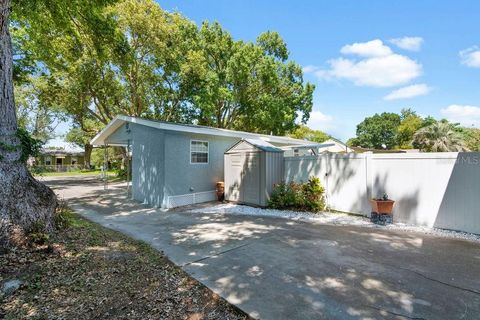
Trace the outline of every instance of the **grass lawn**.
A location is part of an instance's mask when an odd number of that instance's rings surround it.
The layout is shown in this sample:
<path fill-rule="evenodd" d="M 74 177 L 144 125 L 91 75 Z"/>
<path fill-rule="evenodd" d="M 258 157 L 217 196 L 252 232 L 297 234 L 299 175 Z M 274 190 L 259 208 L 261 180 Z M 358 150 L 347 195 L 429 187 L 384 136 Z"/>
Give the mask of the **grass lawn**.
<path fill-rule="evenodd" d="M 102 171 L 98 170 L 86 171 L 82 171 L 78 170 L 80 171 L 60 172 L 43 172 L 40 174 L 33 174 L 35 175 L 48 177 L 49 176 L 100 176 Z M 109 177 L 110 175 L 114 175 L 116 173 L 113 171 L 109 171 L 108 173 Z"/>
<path fill-rule="evenodd" d="M 139 319 L 248 319 L 248 317 L 192 278 L 157 251 L 145 244 L 86 220 L 73 213 L 68 213 L 68 226 L 52 235 L 48 241 L 49 245 L 37 245 L 0 255 L 0 283 L 9 279 L 20 279 L 24 283 L 18 290 L 0 301 L 0 318 L 11 319 Z"/>
<path fill-rule="evenodd" d="M 43 177 L 64 177 L 87 176 L 97 176 L 100 180 L 101 172 L 102 171 L 96 170 L 92 171 L 81 171 L 59 172 L 44 172 L 39 174 L 35 174 L 34 172 L 33 176 L 38 178 Z M 126 177 L 119 177 L 115 171 L 109 171 L 108 174 L 108 181 L 111 182 L 121 182 L 126 181 Z"/>

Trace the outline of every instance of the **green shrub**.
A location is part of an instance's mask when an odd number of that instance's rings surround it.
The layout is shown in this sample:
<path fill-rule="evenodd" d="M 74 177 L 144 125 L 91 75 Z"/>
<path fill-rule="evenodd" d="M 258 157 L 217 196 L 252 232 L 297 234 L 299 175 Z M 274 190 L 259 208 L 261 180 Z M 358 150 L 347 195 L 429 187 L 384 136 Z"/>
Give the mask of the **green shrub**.
<path fill-rule="evenodd" d="M 311 177 L 308 181 L 302 185 L 302 190 L 304 205 L 309 211 L 320 211 L 325 209 L 324 192 L 325 191 L 320 182 L 320 179 L 317 177 Z"/>
<path fill-rule="evenodd" d="M 281 183 L 275 186 L 271 195 L 268 206 L 275 209 L 289 209 L 310 211 L 317 212 L 325 209 L 324 193 L 324 189 L 321 184 L 319 178 L 315 177 L 311 177 L 306 183 L 299 183 L 291 182 L 287 184 Z"/>
<path fill-rule="evenodd" d="M 54 224 L 56 229 L 65 229 L 71 225 L 72 224 L 72 220 L 74 217 L 71 209 L 63 202 L 61 202 L 57 208 L 54 218 Z"/>
<path fill-rule="evenodd" d="M 49 236 L 47 232 L 46 231 L 45 226 L 44 224 L 40 222 L 36 222 L 28 229 L 26 233 L 27 233 L 28 239 L 33 243 L 41 245 L 45 243 L 49 240 Z"/>
<path fill-rule="evenodd" d="M 298 204 L 301 200 L 301 188 L 299 184 L 292 182 L 288 184 L 282 183 L 275 185 L 269 201 L 269 207 L 274 208 L 294 208 L 298 206 Z"/>

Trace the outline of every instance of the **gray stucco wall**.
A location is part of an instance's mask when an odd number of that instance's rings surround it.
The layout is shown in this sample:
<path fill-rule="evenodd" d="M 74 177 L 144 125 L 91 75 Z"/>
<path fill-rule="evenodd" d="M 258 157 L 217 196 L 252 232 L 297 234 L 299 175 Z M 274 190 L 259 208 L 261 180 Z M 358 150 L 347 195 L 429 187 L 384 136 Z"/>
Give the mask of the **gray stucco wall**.
<path fill-rule="evenodd" d="M 129 139 L 132 140 L 133 138 L 132 129 L 129 134 L 126 129 L 126 125 L 124 124 L 107 137 L 105 140 L 107 144 L 119 144 L 126 145 Z M 139 128 L 136 130 L 140 130 L 143 126 L 140 126 L 135 124 L 129 124 L 129 129 L 135 128 Z"/>
<path fill-rule="evenodd" d="M 164 147 L 164 131 L 132 123 L 129 124 L 130 133 L 127 132 L 125 124 L 109 136 L 106 142 L 112 144 L 125 144 L 130 140 L 132 155 L 132 195 L 135 200 L 157 207 L 161 206 L 164 201 L 165 158 Z"/>
<path fill-rule="evenodd" d="M 126 132 L 125 124 L 109 136 L 107 143 L 118 143 L 125 144 L 130 139 L 132 151 L 132 195 L 135 200 L 154 206 L 167 206 L 168 196 L 185 195 L 201 192 L 214 191 L 216 182 L 223 181 L 224 152 L 239 140 L 238 138 L 222 137 L 162 130 L 130 123 L 130 133 Z M 198 163 L 190 164 L 190 146 L 191 140 L 207 141 L 209 145 L 209 160 L 207 164 Z"/>
<path fill-rule="evenodd" d="M 185 133 L 169 131 L 165 131 L 165 193 L 168 195 L 178 195 L 215 190 L 215 185 L 217 181 L 223 181 L 224 177 L 223 171 L 224 161 L 224 152 L 240 139 L 236 138 L 223 137 Z M 191 140 L 199 140 L 209 142 L 209 160 L 208 164 L 190 164 L 190 146 Z"/>
<path fill-rule="evenodd" d="M 151 205 L 159 208 L 163 204 L 164 198 L 165 168 L 165 156 L 164 149 L 165 141 L 163 132 L 156 129 L 137 125 L 131 127 L 133 136 L 132 153 L 132 194 L 134 199 Z"/>

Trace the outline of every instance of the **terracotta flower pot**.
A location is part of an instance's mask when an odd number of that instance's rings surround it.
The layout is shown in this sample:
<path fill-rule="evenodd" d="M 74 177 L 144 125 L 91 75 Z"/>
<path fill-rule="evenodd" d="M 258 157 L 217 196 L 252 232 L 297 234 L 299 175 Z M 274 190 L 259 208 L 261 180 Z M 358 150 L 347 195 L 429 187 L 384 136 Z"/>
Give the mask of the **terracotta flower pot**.
<path fill-rule="evenodd" d="M 224 199 L 224 182 L 222 181 L 220 181 L 216 183 L 216 190 L 217 200 L 219 201 L 223 201 Z"/>
<path fill-rule="evenodd" d="M 374 212 L 380 214 L 392 214 L 392 212 L 395 201 L 392 200 L 372 199 L 371 198 L 370 203 L 372 208 L 372 212 Z"/>

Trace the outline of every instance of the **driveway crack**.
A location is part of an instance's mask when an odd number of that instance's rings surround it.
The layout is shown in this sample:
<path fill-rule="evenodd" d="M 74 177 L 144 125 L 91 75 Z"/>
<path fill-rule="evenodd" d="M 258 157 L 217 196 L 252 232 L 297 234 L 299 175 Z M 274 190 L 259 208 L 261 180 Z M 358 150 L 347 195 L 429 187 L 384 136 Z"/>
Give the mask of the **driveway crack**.
<path fill-rule="evenodd" d="M 419 317 L 411 316 L 400 313 L 395 312 L 390 310 L 375 306 L 371 305 L 367 305 L 367 307 L 380 311 L 383 311 L 388 313 L 389 314 L 397 316 L 402 317 L 409 319 L 420 320 L 425 320 L 425 318 L 421 317 Z"/>
<path fill-rule="evenodd" d="M 253 242 L 249 242 L 244 244 L 225 250 L 211 255 L 206 256 L 196 260 L 183 264 L 182 267 L 186 266 L 203 261 L 209 259 L 213 257 L 219 256 L 226 253 L 245 247 L 251 244 Z"/>
<path fill-rule="evenodd" d="M 472 289 L 466 288 L 459 286 L 430 277 L 418 271 L 407 268 L 385 264 L 391 267 L 396 267 L 396 268 L 412 272 L 428 280 L 435 282 L 454 288 L 464 291 L 479 295 L 480 295 L 480 291 L 479 291 Z"/>

